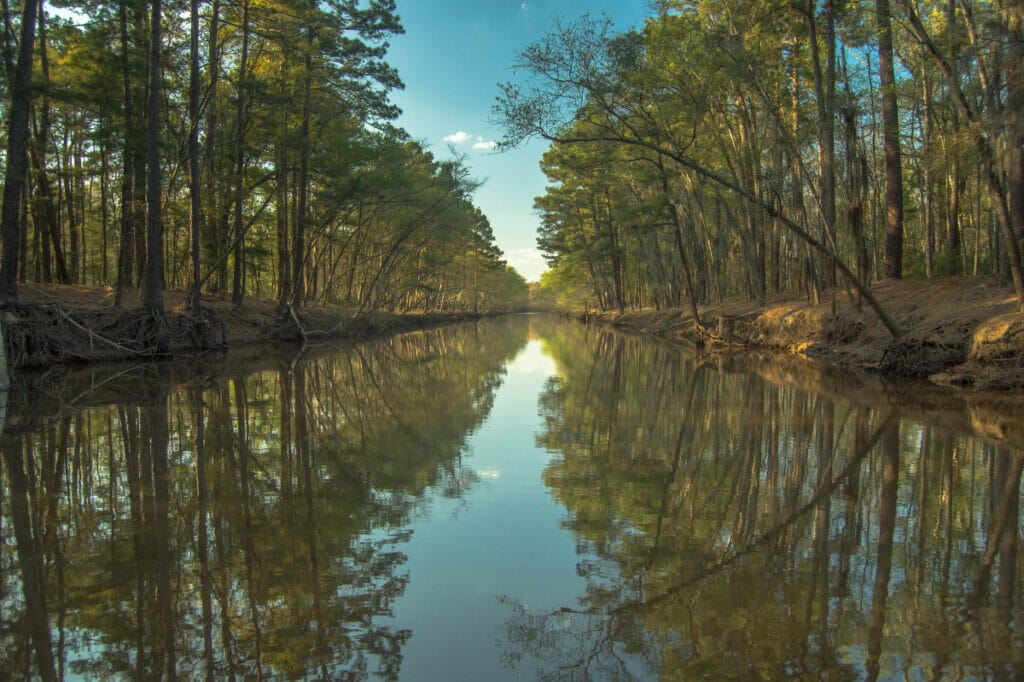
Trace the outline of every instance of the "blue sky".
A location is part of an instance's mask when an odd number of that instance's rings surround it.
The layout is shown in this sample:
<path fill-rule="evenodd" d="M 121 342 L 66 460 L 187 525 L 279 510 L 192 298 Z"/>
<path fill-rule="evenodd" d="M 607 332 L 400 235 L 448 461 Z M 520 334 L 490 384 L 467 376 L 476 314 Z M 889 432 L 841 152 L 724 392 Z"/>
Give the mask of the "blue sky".
<path fill-rule="evenodd" d="M 545 266 L 535 244 L 537 220 L 533 210 L 533 198 L 544 192 L 545 178 L 537 166 L 547 145 L 539 140 L 512 152 L 494 153 L 487 144 L 501 137 L 501 131 L 489 123 L 499 83 L 514 79 L 511 67 L 518 51 L 548 32 L 556 18 L 575 18 L 585 13 L 610 16 L 621 29 L 640 24 L 647 12 L 647 0 L 397 0 L 405 34 L 392 39 L 388 62 L 397 68 L 407 88 L 394 93 L 392 99 L 404 111 L 398 123 L 440 158 L 449 158 L 449 143 L 466 156 L 475 177 L 486 182 L 476 193 L 475 202 L 491 221 L 497 242 L 511 264 L 531 282 L 537 279 Z"/>

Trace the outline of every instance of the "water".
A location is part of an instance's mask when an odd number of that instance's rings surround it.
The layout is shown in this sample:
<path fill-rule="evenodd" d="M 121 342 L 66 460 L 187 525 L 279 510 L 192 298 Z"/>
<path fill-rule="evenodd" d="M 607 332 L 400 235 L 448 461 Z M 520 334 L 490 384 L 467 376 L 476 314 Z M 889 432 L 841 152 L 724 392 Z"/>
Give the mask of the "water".
<path fill-rule="evenodd" d="M 37 377 L 34 391 L 14 391 L 6 405 L 0 507 L 0 677 L 129 678 L 513 679 L 870 678 L 1010 678 L 1023 676 L 1020 476 L 1024 455 L 1018 399 L 981 400 L 763 356 L 698 356 L 664 344 L 538 317 L 515 317 L 417 333 L 358 346 L 243 354 L 161 366 L 117 366 Z"/>

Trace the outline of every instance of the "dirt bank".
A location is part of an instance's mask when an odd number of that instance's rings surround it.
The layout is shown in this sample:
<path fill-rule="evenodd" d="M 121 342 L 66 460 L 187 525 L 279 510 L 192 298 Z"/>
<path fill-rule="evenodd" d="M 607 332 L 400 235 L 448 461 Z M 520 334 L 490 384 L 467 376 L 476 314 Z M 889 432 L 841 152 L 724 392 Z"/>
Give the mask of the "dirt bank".
<path fill-rule="evenodd" d="M 282 341 L 341 339 L 359 339 L 481 317 L 470 313 L 396 313 L 378 312 L 359 314 L 355 311 L 333 306 L 310 308 L 294 315 L 291 310 L 281 310 L 274 301 L 251 299 L 239 307 L 215 297 L 204 297 L 199 315 L 186 313 L 183 292 L 165 292 L 166 329 L 157 330 L 153 320 L 138 307 L 138 290 L 127 290 L 120 307 L 114 306 L 114 291 L 108 287 L 41 285 L 21 285 L 19 302 L 0 305 L 7 362 L 14 369 L 47 367 L 53 365 L 173 356 L 214 349 Z M 163 331 L 169 343 L 162 349 L 156 346 L 158 331 Z"/>
<path fill-rule="evenodd" d="M 927 378 L 936 384 L 985 390 L 1024 391 L 1024 314 L 1018 313 L 1012 291 L 993 278 L 960 277 L 931 281 L 886 281 L 873 286 L 874 296 L 906 332 L 894 340 L 866 305 L 860 305 L 856 297 L 840 290 L 818 304 L 807 301 L 779 300 L 762 306 L 748 302 L 734 302 L 700 309 L 704 329 L 697 329 L 690 314 L 680 309 L 590 313 L 587 320 L 689 343 L 705 343 L 710 347 L 771 348 L 869 370 L 889 376 Z"/>

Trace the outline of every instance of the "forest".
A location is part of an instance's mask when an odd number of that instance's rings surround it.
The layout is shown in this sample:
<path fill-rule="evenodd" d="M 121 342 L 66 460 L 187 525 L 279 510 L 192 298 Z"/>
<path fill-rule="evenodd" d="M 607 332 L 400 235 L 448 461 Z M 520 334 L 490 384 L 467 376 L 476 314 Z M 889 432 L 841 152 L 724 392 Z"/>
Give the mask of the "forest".
<path fill-rule="evenodd" d="M 589 17 L 559 23 L 546 37 L 520 51 L 514 80 L 503 86 L 493 113 L 504 129 L 506 147 L 537 137 L 551 142 L 542 164 L 549 186 L 536 203 L 541 222 L 538 242 L 551 267 L 541 280 L 540 298 L 564 307 L 610 310 L 632 307 L 687 307 L 699 325 L 698 306 L 737 296 L 761 302 L 780 295 L 820 300 L 823 293 L 842 286 L 867 301 L 896 336 L 900 328 L 872 298 L 870 284 L 884 278 L 927 278 L 995 273 L 1012 285 L 1018 302 L 1024 299 L 1021 252 L 1024 225 L 1024 4 L 1007 0 L 879 0 L 855 2 L 840 0 L 658 0 L 643 27 L 623 32 L 606 20 Z"/>
<path fill-rule="evenodd" d="M 113 286 L 117 304 L 129 303 L 123 292 L 139 286 L 143 310 L 164 311 L 163 290 L 187 290 L 190 311 L 200 306 L 200 292 L 241 304 L 249 297 L 277 300 L 282 308 L 337 304 L 361 313 L 374 310 L 501 311 L 525 305 L 527 284 L 503 259 L 486 216 L 471 201 L 476 182 L 462 158 L 439 159 L 394 123 L 399 113 L 388 97 L 403 82 L 387 61 L 388 39 L 403 32 L 394 0 L 305 2 L 301 0 L 254 0 L 170 2 L 163 0 L 82 0 L 49 5 L 32 0 L 18 10 L 4 1 L 2 104 L 5 122 L 0 298 L 17 301 L 18 287 L 37 282 Z"/>

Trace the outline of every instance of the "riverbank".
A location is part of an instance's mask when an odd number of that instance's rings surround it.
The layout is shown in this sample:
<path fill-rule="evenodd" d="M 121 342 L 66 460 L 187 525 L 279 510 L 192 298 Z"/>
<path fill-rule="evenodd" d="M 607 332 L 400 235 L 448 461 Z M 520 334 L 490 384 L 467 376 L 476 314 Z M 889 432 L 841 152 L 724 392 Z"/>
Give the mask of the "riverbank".
<path fill-rule="evenodd" d="M 845 291 L 838 291 L 817 304 L 803 300 L 778 300 L 761 305 L 751 302 L 734 302 L 700 308 L 704 329 L 697 329 L 689 312 L 679 309 L 594 313 L 584 316 L 587 321 L 693 344 L 704 342 L 708 347 L 770 348 L 898 377 L 926 378 L 935 384 L 983 390 L 1024 391 L 1024 314 L 1016 312 L 1016 301 L 1011 290 L 990 277 L 959 277 L 925 281 L 883 281 L 871 288 L 878 301 L 906 331 L 899 340 L 893 339 L 867 306 Z"/>
<path fill-rule="evenodd" d="M 274 300 L 247 299 L 241 307 L 215 297 L 204 296 L 198 316 L 187 312 L 183 292 L 165 291 L 167 348 L 160 350 L 155 345 L 152 321 L 138 306 L 139 290 L 126 289 L 121 306 L 114 306 L 114 291 L 108 287 L 33 284 L 20 286 L 18 303 L 0 305 L 8 366 L 15 370 L 49 367 L 55 364 L 70 364 L 180 356 L 211 350 L 271 343 L 340 339 L 358 340 L 478 318 L 481 314 L 428 312 L 417 313 L 359 312 L 335 306 L 311 307 L 295 313 L 290 309 L 281 310 Z"/>

